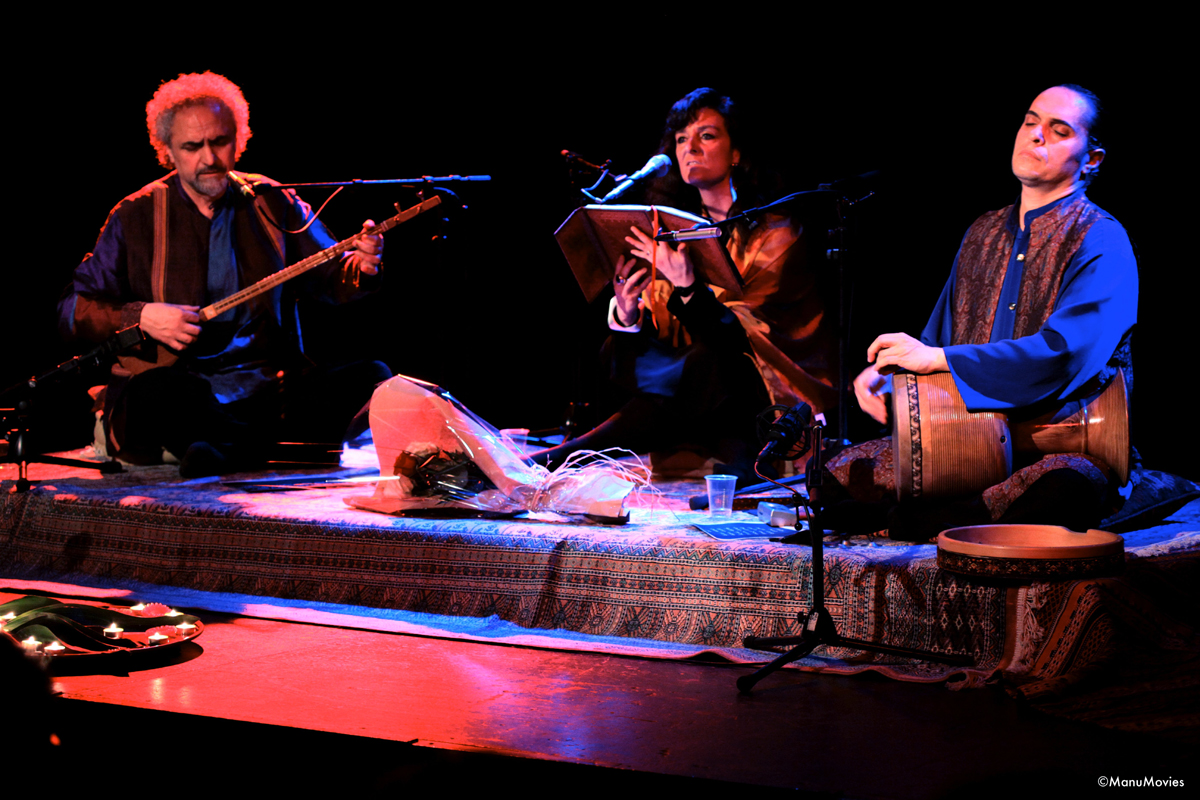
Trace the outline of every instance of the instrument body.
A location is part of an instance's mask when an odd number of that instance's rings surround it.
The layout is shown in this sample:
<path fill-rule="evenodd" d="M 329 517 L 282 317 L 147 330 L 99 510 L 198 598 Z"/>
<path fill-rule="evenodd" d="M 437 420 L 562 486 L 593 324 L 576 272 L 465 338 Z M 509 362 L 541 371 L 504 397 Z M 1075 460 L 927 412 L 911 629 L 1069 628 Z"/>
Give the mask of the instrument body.
<path fill-rule="evenodd" d="M 1127 391 L 1123 373 L 1120 369 L 1110 385 L 1071 416 L 1055 421 L 1052 412 L 1030 418 L 1015 419 L 1002 412 L 968 412 L 949 372 L 920 375 L 901 373 L 894 375 L 892 400 L 894 477 L 898 500 L 913 497 L 949 497 L 975 493 L 1006 480 L 1012 473 L 1014 456 L 1034 457 L 1056 453 L 1084 453 L 1103 460 L 1115 473 L 1121 485 L 1129 479 L 1130 451 Z"/>
<path fill-rule="evenodd" d="M 1117 574 L 1123 570 L 1125 563 L 1124 539 L 1119 535 L 1099 530 L 1077 532 L 1051 525 L 1012 525 L 995 524 L 948 529 L 937 536 L 939 568 L 979 578 L 1028 581 L 1075 580 Z"/>

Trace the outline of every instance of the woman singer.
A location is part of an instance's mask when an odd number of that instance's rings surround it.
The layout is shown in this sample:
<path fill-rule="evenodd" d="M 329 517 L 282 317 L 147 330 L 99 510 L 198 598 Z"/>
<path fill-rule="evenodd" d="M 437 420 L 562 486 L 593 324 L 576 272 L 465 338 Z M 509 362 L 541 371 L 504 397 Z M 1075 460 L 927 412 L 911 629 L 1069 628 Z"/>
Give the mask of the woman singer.
<path fill-rule="evenodd" d="M 754 419 L 769 404 L 809 403 L 817 413 L 832 409 L 836 401 L 836 335 L 824 313 L 814 260 L 807 259 L 800 224 L 789 216 L 767 213 L 754 226 L 740 221 L 730 231 L 725 245 L 745 284 L 742 297 L 735 299 L 699 280 L 685 244 L 656 243 L 647 232 L 631 227 L 629 256 L 617 259 L 608 323 L 613 332 L 604 350 L 612 379 L 632 396 L 618 412 L 589 433 L 534 455 L 542 463 L 558 463 L 573 451 L 620 446 L 640 452 L 657 451 L 688 444 L 701 446 L 724 464 L 718 468 L 750 481 L 758 448 Z M 764 197 L 751 141 L 743 135 L 738 108 L 730 99 L 709 88 L 699 88 L 675 103 L 669 112 L 659 152 L 673 156 L 671 171 L 648 189 L 647 199 L 720 222 L 776 198 Z"/>

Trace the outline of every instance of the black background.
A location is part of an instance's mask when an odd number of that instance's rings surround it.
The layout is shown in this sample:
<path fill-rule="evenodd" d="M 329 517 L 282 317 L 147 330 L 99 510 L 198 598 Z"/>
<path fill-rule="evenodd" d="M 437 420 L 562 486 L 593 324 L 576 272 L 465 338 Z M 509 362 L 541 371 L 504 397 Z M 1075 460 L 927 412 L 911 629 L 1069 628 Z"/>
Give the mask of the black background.
<path fill-rule="evenodd" d="M 1063 81 L 1087 85 L 1106 102 L 1108 158 L 1089 195 L 1126 227 L 1138 250 L 1140 283 L 1139 323 L 1135 339 L 1134 439 L 1149 465 L 1198 477 L 1181 452 L 1197 438 L 1183 426 L 1192 389 L 1178 355 L 1196 310 L 1187 257 L 1183 251 L 1186 141 L 1181 78 L 1163 64 L 1124 49 L 974 35 L 954 39 L 928 34 L 915 22 L 892 36 L 863 37 L 845 23 L 817 31 L 809 17 L 714 19 L 694 28 L 651 12 L 624 31 L 580 14 L 532 21 L 495 17 L 461 30 L 449 19 L 359 18 L 357 34 L 349 21 L 305 20 L 292 35 L 272 24 L 270 37 L 209 35 L 218 22 L 162 26 L 151 38 L 127 36 L 112 17 L 55 43 L 37 63 L 14 65 L 7 127 L 20 143 L 10 147 L 9 247 L 3 275 L 3 387 L 72 355 L 55 337 L 54 302 L 117 200 L 161 175 L 144 131 L 144 105 L 159 84 L 181 72 L 215 70 L 241 85 L 251 106 L 252 139 L 239 167 L 287 182 L 450 174 L 491 174 L 493 182 L 456 185 L 469 210 L 454 216 L 444 241 L 430 222 L 414 222 L 388 234 L 385 288 L 363 304 L 306 310 L 306 340 L 317 358 L 374 357 L 400 372 L 441 384 L 498 428 L 557 426 L 569 400 L 600 397 L 595 354 L 605 334 L 603 305 L 587 306 L 551 234 L 579 200 L 559 151 L 566 148 L 624 171 L 639 167 L 655 149 L 669 104 L 699 85 L 730 93 L 753 117 L 766 155 L 783 168 L 791 191 L 876 168 L 885 174 L 879 194 L 861 207 L 851 370 L 858 371 L 869 338 L 888 329 L 919 333 L 941 289 L 962 234 L 979 213 L 1013 203 L 1019 188 L 1010 171 L 1011 144 L 1025 109 L 1040 90 Z M 390 187 L 343 191 L 321 216 L 338 236 L 349 236 L 366 217 L 381 219 L 415 200 L 411 192 Z M 328 193 L 310 190 L 303 196 L 316 207 Z M 336 44 L 313 44 L 313 34 L 332 35 Z"/>

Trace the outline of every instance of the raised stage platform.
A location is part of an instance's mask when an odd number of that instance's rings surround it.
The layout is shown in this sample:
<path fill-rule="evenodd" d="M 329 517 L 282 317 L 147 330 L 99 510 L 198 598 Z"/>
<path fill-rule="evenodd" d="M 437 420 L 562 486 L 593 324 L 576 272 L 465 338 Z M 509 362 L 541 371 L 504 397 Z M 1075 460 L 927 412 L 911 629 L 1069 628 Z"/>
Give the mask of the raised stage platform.
<path fill-rule="evenodd" d="M 686 511 L 686 495 L 700 491 L 697 484 L 667 485 L 662 496 L 642 499 L 627 526 L 601 526 L 548 518 L 504 520 L 403 518 L 350 509 L 343 497 L 370 491 L 364 486 L 253 494 L 228 488 L 217 479 L 182 481 L 172 467 L 145 468 L 111 477 L 33 465 L 34 490 L 0 495 L 0 570 L 5 578 L 62 581 L 101 587 L 171 587 L 190 590 L 188 608 L 239 612 L 247 604 L 269 609 L 273 598 L 368 617 L 409 618 L 425 632 L 464 636 L 455 619 L 506 621 L 512 629 L 554 633 L 542 646 L 601 650 L 628 641 L 628 651 L 677 657 L 716 651 L 731 661 L 754 662 L 770 656 L 739 648 L 744 636 L 797 634 L 796 613 L 809 607 L 810 548 L 762 541 L 718 542 L 689 525 L 707 516 Z M 1114 578 L 1025 585 L 979 582 L 938 569 L 934 545 L 907 545 L 865 536 L 826 544 L 826 602 L 843 636 L 936 652 L 970 655 L 975 667 L 955 668 L 850 651 L 819 651 L 798 665 L 805 669 L 850 673 L 871 669 L 899 679 L 977 685 L 1001 676 L 1035 695 L 1073 681 L 1134 646 L 1139 652 L 1196 647 L 1185 604 L 1195 607 L 1200 587 L 1200 504 L 1193 503 L 1157 527 L 1128 533 L 1126 573 Z"/>

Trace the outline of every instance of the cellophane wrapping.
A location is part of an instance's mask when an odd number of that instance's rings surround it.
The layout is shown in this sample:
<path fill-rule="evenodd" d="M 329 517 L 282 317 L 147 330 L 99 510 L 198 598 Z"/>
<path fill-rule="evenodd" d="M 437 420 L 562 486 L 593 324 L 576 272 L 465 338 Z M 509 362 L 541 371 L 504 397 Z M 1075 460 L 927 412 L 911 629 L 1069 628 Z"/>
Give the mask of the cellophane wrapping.
<path fill-rule="evenodd" d="M 396 376 L 376 388 L 371 401 L 369 415 L 381 475 L 374 494 L 346 497 L 349 506 L 385 513 L 410 512 L 414 510 L 458 508 L 505 513 L 523 511 L 622 518 L 625 500 L 638 485 L 648 486 L 648 470 L 619 463 L 603 454 L 576 454 L 555 471 L 528 462 L 513 443 L 439 387 L 405 376 Z"/>

